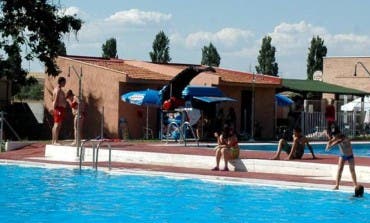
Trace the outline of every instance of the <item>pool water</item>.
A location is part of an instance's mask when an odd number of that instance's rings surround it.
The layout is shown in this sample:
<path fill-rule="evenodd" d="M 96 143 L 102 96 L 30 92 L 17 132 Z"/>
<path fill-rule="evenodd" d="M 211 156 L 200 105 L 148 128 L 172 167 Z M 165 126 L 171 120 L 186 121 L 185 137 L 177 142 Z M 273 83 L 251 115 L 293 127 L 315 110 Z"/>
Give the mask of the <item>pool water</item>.
<path fill-rule="evenodd" d="M 369 222 L 370 200 L 365 194 L 365 198 L 352 198 L 350 193 L 273 187 L 265 186 L 241 185 L 207 182 L 195 179 L 172 179 L 164 177 L 160 177 L 133 175 L 114 175 L 90 170 L 50 169 L 31 167 L 22 167 L 14 165 L 0 165 L 0 222 L 134 222 L 173 222 L 177 223 L 188 222 L 194 223 L 199 222 L 203 223 L 208 222 L 216 223 L 227 222 L 329 222 Z"/>
<path fill-rule="evenodd" d="M 254 143 L 256 144 L 250 143 L 252 144 L 247 144 L 241 145 L 241 149 L 246 150 L 253 150 L 272 151 L 276 151 L 277 149 L 277 143 L 273 143 L 267 144 L 266 143 L 262 144 Z M 366 157 L 370 157 L 370 144 L 368 143 L 352 143 L 353 151 L 354 155 L 357 156 Z M 313 148 L 315 154 L 331 154 L 331 155 L 335 154 L 335 155 L 339 154 L 339 150 L 338 146 L 335 146 L 334 148 L 327 152 L 325 150 L 326 144 L 315 144 L 310 144 Z M 305 153 L 310 153 L 308 148 L 306 147 L 305 149 Z"/>

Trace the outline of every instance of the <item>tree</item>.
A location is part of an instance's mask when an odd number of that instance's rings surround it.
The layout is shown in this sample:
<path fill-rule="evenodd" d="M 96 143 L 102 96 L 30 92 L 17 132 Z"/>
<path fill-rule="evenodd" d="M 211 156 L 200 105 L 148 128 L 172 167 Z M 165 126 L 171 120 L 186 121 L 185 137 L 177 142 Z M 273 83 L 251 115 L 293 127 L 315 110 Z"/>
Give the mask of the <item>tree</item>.
<path fill-rule="evenodd" d="M 106 43 L 102 45 L 102 52 L 103 50 L 102 57 L 105 58 L 116 58 L 118 57 L 117 52 L 117 45 L 116 40 L 115 38 L 111 38 L 107 40 Z"/>
<path fill-rule="evenodd" d="M 323 40 L 318 36 L 312 38 L 307 59 L 307 79 L 312 81 L 313 77 L 313 73 L 318 70 L 322 71 L 323 69 L 323 57 L 325 57 L 327 53 L 327 48 L 324 44 L 324 40 Z"/>
<path fill-rule="evenodd" d="M 218 53 L 216 48 L 214 47 L 212 43 L 210 43 L 209 46 L 204 46 L 202 49 L 202 57 L 201 64 L 204 65 L 213 66 L 217 67 L 220 65 L 220 61 L 221 59 Z"/>
<path fill-rule="evenodd" d="M 255 67 L 258 74 L 259 73 L 270 75 L 273 76 L 277 76 L 278 72 L 278 63 L 276 63 L 275 54 L 276 50 L 274 46 L 271 45 L 271 40 L 272 40 L 270 36 L 265 36 L 262 41 L 261 49 L 259 52 L 258 61 L 259 65 Z"/>
<path fill-rule="evenodd" d="M 69 33 L 73 31 L 77 34 L 81 27 L 82 21 L 74 16 L 63 15 L 58 12 L 59 7 L 53 3 L 55 1 L 41 0 L 30 0 L 26 1 L 22 0 L 13 0 L 11 1 L 1 1 L 0 6 L 2 11 L 0 14 L 0 34 L 1 32 L 0 49 L 4 49 L 7 47 L 17 45 L 20 47 L 24 45 L 30 49 L 26 55 L 26 59 L 30 60 L 36 57 L 46 65 L 46 72 L 50 75 L 57 76 L 60 71 L 55 63 L 55 59 L 58 55 L 60 46 L 62 43 L 63 34 Z M 1 62 L 6 63 L 6 61 Z"/>
<path fill-rule="evenodd" d="M 169 51 L 170 47 L 169 46 L 169 42 L 170 42 L 168 38 L 163 31 L 161 31 L 156 35 L 155 39 L 152 44 L 153 52 L 150 52 L 151 61 L 155 63 L 167 63 L 172 60 L 171 59 L 169 55 Z"/>
<path fill-rule="evenodd" d="M 22 64 L 21 66 L 22 60 L 20 46 L 16 43 L 11 44 L 13 45 L 8 45 L 3 47 L 4 51 L 7 55 L 8 57 L 5 59 L 0 59 L 0 80 L 3 76 L 4 77 L 8 80 L 12 80 L 12 95 L 16 94 L 20 89 L 21 87 L 22 86 L 27 84 L 27 80 L 26 77 L 27 73 L 26 71 L 22 69 Z"/>

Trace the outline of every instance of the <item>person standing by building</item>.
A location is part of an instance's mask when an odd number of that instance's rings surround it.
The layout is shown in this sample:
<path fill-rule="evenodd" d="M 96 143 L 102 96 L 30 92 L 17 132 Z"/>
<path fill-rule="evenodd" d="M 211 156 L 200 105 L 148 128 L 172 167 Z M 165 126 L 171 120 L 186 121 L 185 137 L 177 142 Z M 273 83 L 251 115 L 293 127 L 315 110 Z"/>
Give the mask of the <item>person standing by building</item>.
<path fill-rule="evenodd" d="M 329 139 L 331 139 L 332 127 L 332 126 L 335 122 L 335 110 L 334 101 L 332 98 L 329 103 L 326 107 L 325 113 L 325 117 L 327 124 L 327 134 Z"/>
<path fill-rule="evenodd" d="M 77 145 L 77 141 L 78 137 L 80 140 L 82 136 L 83 124 L 86 116 L 85 107 L 84 103 L 80 101 L 78 97 L 74 95 L 74 94 L 72 90 L 68 90 L 66 96 L 67 101 L 69 104 L 72 110 L 72 114 L 74 115 L 74 140 L 72 144 L 70 145 Z M 80 109 L 80 117 L 78 117 L 78 109 Z"/>
<path fill-rule="evenodd" d="M 58 80 L 58 85 L 54 88 L 53 93 L 52 101 L 53 107 L 53 112 L 54 124 L 52 130 L 52 144 L 56 145 L 60 145 L 58 142 L 60 129 L 64 118 L 66 105 L 67 104 L 65 94 L 62 88 L 65 87 L 66 83 L 66 79 L 63 77 L 59 77 Z"/>

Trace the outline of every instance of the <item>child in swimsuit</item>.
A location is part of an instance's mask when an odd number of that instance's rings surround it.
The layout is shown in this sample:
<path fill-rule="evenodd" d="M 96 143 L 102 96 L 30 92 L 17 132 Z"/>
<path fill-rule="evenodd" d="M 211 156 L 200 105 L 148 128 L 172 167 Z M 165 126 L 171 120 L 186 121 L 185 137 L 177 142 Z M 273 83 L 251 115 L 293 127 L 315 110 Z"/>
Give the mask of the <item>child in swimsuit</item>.
<path fill-rule="evenodd" d="M 357 182 L 355 170 L 355 163 L 351 144 L 350 140 L 343 134 L 340 132 L 338 127 L 335 127 L 332 138 L 328 141 L 326 148 L 326 152 L 332 149 L 335 145 L 338 145 L 340 150 L 341 154 L 339 157 L 338 166 L 338 170 L 336 178 L 336 184 L 334 188 L 332 189 L 337 190 L 339 189 L 339 185 L 341 178 L 345 161 L 348 161 L 349 165 L 350 172 L 352 177 L 353 183 L 355 187 L 357 186 Z"/>
<path fill-rule="evenodd" d="M 312 159 L 316 159 L 316 156 L 315 156 L 312 148 L 308 141 L 308 139 L 301 134 L 301 129 L 297 127 L 297 128 L 294 129 L 293 134 L 293 142 L 292 146 L 289 145 L 287 141 L 287 133 L 285 132 L 282 137 L 279 141 L 277 152 L 275 154 L 271 159 L 277 160 L 281 159 L 280 158 L 281 151 L 285 151 L 288 155 L 287 159 L 289 160 L 294 159 L 301 159 L 304 154 L 304 149 L 306 144 L 312 155 Z"/>

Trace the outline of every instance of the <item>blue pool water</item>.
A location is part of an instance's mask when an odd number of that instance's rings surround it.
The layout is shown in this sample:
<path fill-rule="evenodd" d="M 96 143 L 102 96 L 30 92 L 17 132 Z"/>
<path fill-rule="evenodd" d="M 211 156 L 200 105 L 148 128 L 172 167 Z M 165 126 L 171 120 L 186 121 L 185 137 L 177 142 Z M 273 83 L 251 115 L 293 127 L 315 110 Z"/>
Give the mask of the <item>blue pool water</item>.
<path fill-rule="evenodd" d="M 276 151 L 277 149 L 277 143 L 265 144 L 257 144 L 250 143 L 252 144 L 247 144 L 241 145 L 241 149 L 246 150 L 253 150 L 272 151 Z M 366 157 L 370 157 L 370 144 L 368 143 L 352 143 L 353 151 L 356 157 L 357 156 Z M 335 147 L 331 150 L 327 152 L 326 153 L 325 148 L 326 144 L 311 144 L 313 148 L 315 154 L 331 154 L 331 155 L 335 154 L 339 154 L 339 150 L 337 146 Z M 307 147 L 306 148 L 305 152 L 309 154 L 309 151 Z"/>
<path fill-rule="evenodd" d="M 259 222 L 369 222 L 370 200 L 366 193 L 364 198 L 352 198 L 350 193 L 345 193 L 334 191 L 323 191 L 259 186 L 235 185 L 206 182 L 194 179 L 171 179 L 163 177 L 158 177 L 127 175 L 113 175 L 89 170 L 49 169 L 30 167 L 21 167 L 14 165 L 0 165 L 0 222 L 134 222 L 173 222 L 177 223 L 188 222 L 194 223 Z"/>

